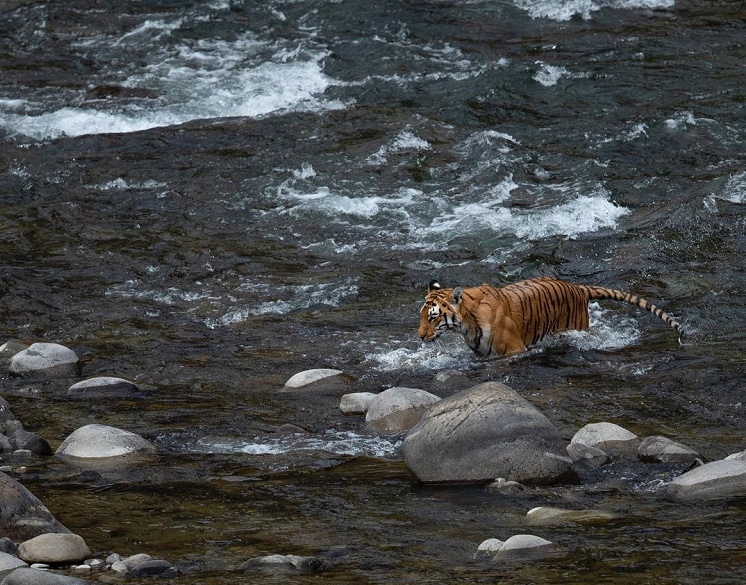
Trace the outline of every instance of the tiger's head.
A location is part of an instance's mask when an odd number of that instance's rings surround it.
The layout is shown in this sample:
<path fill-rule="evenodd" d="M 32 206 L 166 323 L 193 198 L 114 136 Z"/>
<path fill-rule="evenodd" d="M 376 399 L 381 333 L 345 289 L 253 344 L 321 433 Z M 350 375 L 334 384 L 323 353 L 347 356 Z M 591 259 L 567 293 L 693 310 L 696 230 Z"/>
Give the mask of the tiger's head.
<path fill-rule="evenodd" d="M 453 330 L 460 331 L 462 327 L 462 320 L 460 312 L 461 299 L 463 292 L 463 288 L 443 289 L 437 281 L 433 280 L 428 287 L 428 293 L 422 307 L 418 335 L 421 340 L 428 342 L 435 341 L 445 330 Z"/>

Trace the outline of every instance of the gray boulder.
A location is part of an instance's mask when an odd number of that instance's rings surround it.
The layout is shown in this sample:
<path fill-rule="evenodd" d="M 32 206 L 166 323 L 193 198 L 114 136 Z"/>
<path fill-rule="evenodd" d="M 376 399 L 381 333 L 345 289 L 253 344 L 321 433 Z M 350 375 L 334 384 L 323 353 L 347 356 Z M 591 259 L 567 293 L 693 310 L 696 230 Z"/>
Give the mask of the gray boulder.
<path fill-rule="evenodd" d="M 65 346 L 54 343 L 34 343 L 28 348 L 17 353 L 11 357 L 9 370 L 11 374 L 17 375 L 36 374 L 42 374 L 46 376 L 60 377 L 80 375 L 81 368 L 79 359 L 75 352 Z"/>
<path fill-rule="evenodd" d="M 422 419 L 408 434 L 403 443 L 404 462 L 417 479 L 426 483 L 463 482 L 474 483 L 488 482 L 500 477 L 526 484 L 551 484 L 563 481 L 576 481 L 577 477 L 565 449 L 565 444 L 555 427 L 541 412 L 507 386 L 496 382 L 487 382 L 455 394 L 432 405 Z"/>
<path fill-rule="evenodd" d="M 606 451 L 626 451 L 635 450 L 638 445 L 638 440 L 637 435 L 618 425 L 608 422 L 600 422 L 586 425 L 577 432 L 571 440 L 571 443 L 579 443 Z"/>
<path fill-rule="evenodd" d="M 372 399 L 368 406 L 366 417 L 366 431 L 383 434 L 398 434 L 408 430 L 417 424 L 429 407 L 441 399 L 437 396 L 419 389 L 399 387 L 394 387 L 381 392 Z"/>
<path fill-rule="evenodd" d="M 697 461 L 702 459 L 701 455 L 688 447 L 663 436 L 652 436 L 644 438 L 638 448 L 638 458 L 643 461 L 659 462 L 664 463 L 684 463 Z"/>
<path fill-rule="evenodd" d="M 78 562 L 90 556 L 91 552 L 81 536 L 70 533 L 47 533 L 35 537 L 18 544 L 18 557 L 29 563 L 45 563 L 54 564 Z"/>
<path fill-rule="evenodd" d="M 23 541 L 45 533 L 71 533 L 68 529 L 56 520 L 49 511 L 36 497 L 17 481 L 4 473 L 0 473 L 0 524 L 0 533 L 16 541 Z"/>
<path fill-rule="evenodd" d="M 741 497 L 746 495 L 746 459 L 724 459 L 705 464 L 679 476 L 669 483 L 666 490 L 668 495 L 678 499 L 711 499 L 735 497 Z"/>
<path fill-rule="evenodd" d="M 0 585 L 89 585 L 89 581 L 77 578 L 41 570 L 30 568 L 22 567 L 14 570 L 5 577 L 0 583 Z"/>
<path fill-rule="evenodd" d="M 9 437 L 11 443 L 15 449 L 26 450 L 30 451 L 34 454 L 47 456 L 52 454 L 53 452 L 48 442 L 36 434 L 22 429 L 16 429 Z"/>
<path fill-rule="evenodd" d="M 128 398 L 138 395 L 140 391 L 137 385 L 127 380 L 117 377 L 101 376 L 80 381 L 70 387 L 67 391 L 67 396 L 74 398 Z"/>
<path fill-rule="evenodd" d="M 154 454 L 157 448 L 151 443 L 138 435 L 118 428 L 97 424 L 91 424 L 80 428 L 69 435 L 57 449 L 56 454 L 60 456 L 66 456 L 82 458 L 104 458 L 134 455 Z"/>

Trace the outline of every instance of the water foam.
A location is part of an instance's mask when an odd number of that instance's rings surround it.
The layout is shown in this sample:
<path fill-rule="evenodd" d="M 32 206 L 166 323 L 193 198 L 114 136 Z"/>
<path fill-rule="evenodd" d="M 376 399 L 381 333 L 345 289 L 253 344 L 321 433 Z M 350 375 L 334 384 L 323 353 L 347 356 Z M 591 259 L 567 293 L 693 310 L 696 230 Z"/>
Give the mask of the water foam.
<path fill-rule="evenodd" d="M 673 7 L 676 0 L 513 0 L 517 7 L 526 11 L 533 19 L 548 19 L 558 21 L 568 21 L 577 15 L 587 21 L 592 18 L 592 13 L 604 8 L 621 9 L 660 9 Z"/>
<path fill-rule="evenodd" d="M 726 183 L 722 193 L 716 197 L 735 203 L 746 203 L 746 171 L 742 171 L 731 176 Z"/>
<path fill-rule="evenodd" d="M 288 434 L 257 437 L 250 441 L 238 439 L 220 439 L 202 438 L 191 450 L 195 452 L 206 453 L 242 453 L 250 455 L 280 455 L 292 453 L 319 451 L 339 455 L 382 457 L 397 457 L 402 441 L 394 438 L 360 434 L 350 431 L 328 430 L 320 435 L 296 434 Z"/>
<path fill-rule="evenodd" d="M 117 37 L 103 35 L 80 40 L 72 46 L 83 55 L 102 62 L 97 81 L 98 85 L 133 89 L 132 98 L 94 99 L 83 91 L 65 93 L 57 91 L 37 95 L 34 102 L 6 99 L 0 100 L 0 127 L 15 135 L 22 135 L 38 140 L 93 134 L 135 132 L 157 127 L 182 124 L 193 120 L 233 117 L 257 117 L 290 111 L 322 111 L 346 107 L 343 102 L 325 97 L 325 91 L 337 82 L 324 73 L 323 63 L 329 52 L 323 46 L 299 41 L 268 41 L 246 32 L 228 40 L 213 38 L 182 38 L 184 30 L 190 31 L 201 15 L 193 14 L 190 19 L 148 20 Z"/>

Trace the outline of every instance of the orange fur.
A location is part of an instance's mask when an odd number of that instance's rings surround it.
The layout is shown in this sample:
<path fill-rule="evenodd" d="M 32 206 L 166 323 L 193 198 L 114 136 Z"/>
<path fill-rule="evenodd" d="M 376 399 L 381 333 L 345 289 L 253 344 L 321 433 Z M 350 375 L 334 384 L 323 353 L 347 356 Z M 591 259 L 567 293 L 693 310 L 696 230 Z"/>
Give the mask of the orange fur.
<path fill-rule="evenodd" d="M 677 330 L 681 330 L 679 323 L 653 304 L 636 296 L 615 289 L 574 284 L 550 277 L 541 277 L 522 281 L 499 288 L 486 284 L 471 288 L 441 288 L 435 281 L 431 282 L 421 313 L 418 335 L 423 341 L 433 341 L 445 330 L 453 330 L 463 335 L 468 346 L 480 356 L 504 356 L 520 353 L 550 334 L 566 330 L 587 330 L 589 325 L 588 302 L 595 299 L 611 299 L 630 303 L 649 311 Z"/>

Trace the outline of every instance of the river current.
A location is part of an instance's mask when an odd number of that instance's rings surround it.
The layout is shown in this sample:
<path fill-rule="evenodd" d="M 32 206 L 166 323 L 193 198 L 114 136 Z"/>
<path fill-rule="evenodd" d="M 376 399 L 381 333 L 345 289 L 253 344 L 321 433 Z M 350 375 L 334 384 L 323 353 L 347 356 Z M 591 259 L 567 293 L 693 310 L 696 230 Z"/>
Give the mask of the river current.
<path fill-rule="evenodd" d="M 331 367 L 346 372 L 343 391 L 380 391 L 398 384 L 445 395 L 489 379 L 505 382 L 542 410 L 568 439 L 588 422 L 611 421 L 644 436 L 661 433 L 715 460 L 746 448 L 744 412 L 746 293 L 746 2 L 736 0 L 438 0 L 424 1 L 218 0 L 208 2 L 75 0 L 38 2 L 11 0 L 0 4 L 0 338 L 52 341 L 72 347 L 84 361 L 83 376 L 115 375 L 136 381 L 143 396 L 119 400 L 77 401 L 64 397 L 71 380 L 49 382 L 3 377 L 0 390 L 24 425 L 57 446 L 75 428 L 94 421 L 139 433 L 159 446 L 159 461 L 134 469 L 88 473 L 52 458 L 34 460 L 22 481 L 68 528 L 82 536 L 95 552 L 148 553 L 180 563 L 188 573 L 173 583 L 285 582 L 287 575 L 235 573 L 247 558 L 274 553 L 312 555 L 344 547 L 324 581 L 344 583 L 743 583 L 746 577 L 744 500 L 681 504 L 667 500 L 662 489 L 682 469 L 616 461 L 580 485 L 533 490 L 518 499 L 490 494 L 480 487 L 419 485 L 401 464 L 399 439 L 366 435 L 362 418 L 341 415 L 338 394 L 279 393 L 288 377 L 308 368 Z M 518 357 L 483 362 L 453 335 L 426 347 L 416 337 L 419 307 L 431 278 L 449 285 L 503 284 L 540 274 L 617 288 L 651 299 L 683 323 L 683 339 L 647 313 L 611 301 L 591 305 L 591 331 L 561 335 Z M 549 561 L 507 566 L 472 559 L 480 541 L 528 532 L 553 540 L 567 552 Z M 524 513 L 537 505 L 606 509 L 621 517 L 611 524 L 528 527 Z M 285 423 L 301 425 L 308 435 L 278 434 Z M 294 583 L 319 579 L 296 574 Z"/>

